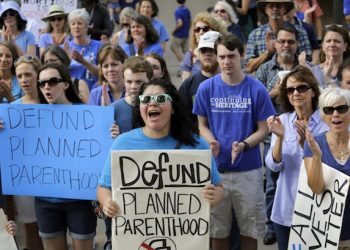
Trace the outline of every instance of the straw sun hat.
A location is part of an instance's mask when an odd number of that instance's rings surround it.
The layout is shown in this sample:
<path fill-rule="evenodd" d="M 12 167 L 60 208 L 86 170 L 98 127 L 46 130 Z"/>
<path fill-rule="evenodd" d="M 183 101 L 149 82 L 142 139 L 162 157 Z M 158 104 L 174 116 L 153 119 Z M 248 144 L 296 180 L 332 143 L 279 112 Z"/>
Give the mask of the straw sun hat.
<path fill-rule="evenodd" d="M 61 16 L 63 17 L 67 17 L 68 13 L 65 13 L 64 9 L 62 9 L 64 8 L 58 5 L 52 5 L 49 10 L 48 15 L 42 18 L 41 20 L 46 22 L 50 20 L 50 18 L 55 17 Z"/>

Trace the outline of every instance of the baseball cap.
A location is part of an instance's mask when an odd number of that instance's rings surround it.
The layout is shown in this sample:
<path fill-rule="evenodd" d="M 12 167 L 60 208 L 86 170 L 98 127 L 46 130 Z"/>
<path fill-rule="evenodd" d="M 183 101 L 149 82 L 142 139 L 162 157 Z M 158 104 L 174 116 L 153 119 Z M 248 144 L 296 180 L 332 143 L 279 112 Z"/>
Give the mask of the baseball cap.
<path fill-rule="evenodd" d="M 203 48 L 214 48 L 215 43 L 220 35 L 220 33 L 216 31 L 209 31 L 205 33 L 200 37 L 200 40 L 198 44 L 197 50 Z"/>

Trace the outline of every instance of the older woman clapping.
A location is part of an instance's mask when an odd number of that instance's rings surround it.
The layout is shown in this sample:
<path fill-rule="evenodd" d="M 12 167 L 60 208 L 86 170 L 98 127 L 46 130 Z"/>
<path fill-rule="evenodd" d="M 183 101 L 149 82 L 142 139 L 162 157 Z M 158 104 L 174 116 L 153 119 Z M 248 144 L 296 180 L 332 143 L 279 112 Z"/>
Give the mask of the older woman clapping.
<path fill-rule="evenodd" d="M 349 110 L 350 102 L 350 93 L 348 90 L 332 88 L 334 89 L 327 89 L 320 97 L 320 104 L 319 102 L 321 117 L 329 127 L 329 131 L 318 135 L 314 137 L 311 130 L 306 132 L 306 138 L 307 142 L 304 147 L 305 165 L 307 173 L 308 183 L 313 192 L 318 194 L 323 192 L 325 188 L 325 181 L 322 170 L 322 163 L 324 163 L 331 167 L 336 169 L 350 177 L 349 145 L 349 134 L 348 130 L 350 123 L 350 114 Z M 348 194 L 345 206 L 339 246 L 348 248 L 350 246 L 349 242 L 350 238 L 350 207 L 349 203 L 350 197 Z"/>
<path fill-rule="evenodd" d="M 275 172 L 280 172 L 279 176 L 272 210 L 271 219 L 274 223 L 275 230 L 279 249 L 287 249 L 290 229 L 291 228 L 294 206 L 297 190 L 301 162 L 303 158 L 303 146 L 305 138 L 305 129 L 307 128 L 314 133 L 319 133 L 324 131 L 328 128 L 321 120 L 317 108 L 320 92 L 317 81 L 309 69 L 302 66 L 298 66 L 282 80 L 280 99 L 284 113 L 278 117 L 271 117 L 267 120 L 270 132 L 272 132 L 271 145 L 266 158 L 266 164 L 268 168 Z"/>
<path fill-rule="evenodd" d="M 65 49 L 68 53 L 72 59 L 70 65 L 70 72 L 71 76 L 77 79 L 81 79 L 87 81 L 90 91 L 97 82 L 98 69 L 97 64 L 97 55 L 99 50 L 101 46 L 100 42 L 89 38 L 88 33 L 88 28 L 90 21 L 90 17 L 88 13 L 85 9 L 76 9 L 69 13 L 68 18 L 68 22 L 72 38 L 74 38 L 67 44 L 65 44 Z"/>

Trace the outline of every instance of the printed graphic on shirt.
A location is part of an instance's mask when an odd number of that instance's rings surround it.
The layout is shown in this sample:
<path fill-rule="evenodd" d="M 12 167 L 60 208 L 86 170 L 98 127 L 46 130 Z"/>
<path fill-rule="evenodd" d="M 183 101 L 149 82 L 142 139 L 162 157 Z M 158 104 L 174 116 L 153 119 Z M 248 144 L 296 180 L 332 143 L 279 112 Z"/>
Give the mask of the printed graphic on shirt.
<path fill-rule="evenodd" d="M 244 112 L 251 113 L 251 108 L 252 102 L 251 98 L 244 98 L 240 96 L 230 96 L 226 97 L 214 97 L 210 98 L 211 107 L 212 107 L 211 111 L 214 112 L 223 112 L 240 113 Z"/>

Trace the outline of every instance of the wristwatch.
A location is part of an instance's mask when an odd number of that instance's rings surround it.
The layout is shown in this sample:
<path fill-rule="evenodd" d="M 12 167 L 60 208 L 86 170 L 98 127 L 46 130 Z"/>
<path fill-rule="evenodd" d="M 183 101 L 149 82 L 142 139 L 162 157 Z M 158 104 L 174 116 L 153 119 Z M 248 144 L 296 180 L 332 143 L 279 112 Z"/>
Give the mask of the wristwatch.
<path fill-rule="evenodd" d="M 250 145 L 245 141 L 242 141 L 242 142 L 244 145 L 243 151 L 246 151 L 250 149 Z"/>

